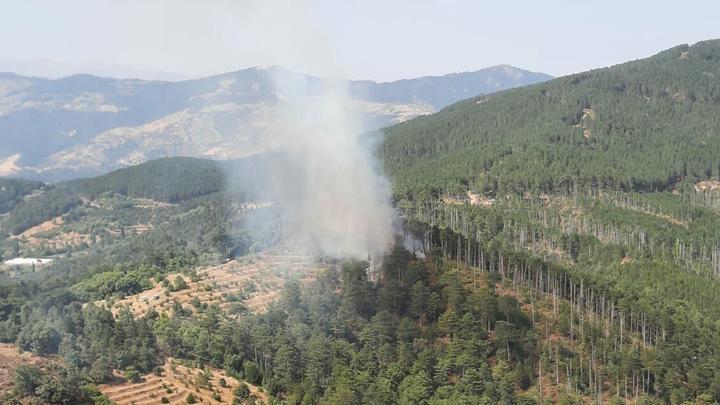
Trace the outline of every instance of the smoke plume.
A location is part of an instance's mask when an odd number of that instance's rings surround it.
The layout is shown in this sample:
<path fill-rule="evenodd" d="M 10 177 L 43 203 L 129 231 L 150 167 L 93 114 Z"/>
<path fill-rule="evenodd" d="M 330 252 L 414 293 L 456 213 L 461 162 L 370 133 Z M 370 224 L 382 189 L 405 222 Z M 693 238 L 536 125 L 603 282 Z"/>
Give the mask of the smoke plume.
<path fill-rule="evenodd" d="M 361 118 L 353 110 L 348 94 L 347 81 L 339 79 L 319 80 L 278 68 L 268 69 L 272 74 L 276 95 L 280 100 L 273 129 L 280 144 L 278 168 L 269 177 L 267 188 L 284 210 L 284 215 L 293 225 L 295 237 L 309 248 L 330 255 L 368 256 L 382 254 L 393 240 L 393 212 L 390 202 L 390 187 L 373 156 L 371 142 L 364 136 Z M 342 73 L 334 62 L 329 39 L 315 29 L 301 1 L 282 3 L 282 7 L 271 7 L 279 2 L 272 1 L 244 9 L 246 20 L 259 40 L 263 40 L 271 59 L 279 62 L 288 61 L 295 66 L 311 66 L 320 62 L 327 64 L 324 71 L 334 71 L 339 78 Z"/>

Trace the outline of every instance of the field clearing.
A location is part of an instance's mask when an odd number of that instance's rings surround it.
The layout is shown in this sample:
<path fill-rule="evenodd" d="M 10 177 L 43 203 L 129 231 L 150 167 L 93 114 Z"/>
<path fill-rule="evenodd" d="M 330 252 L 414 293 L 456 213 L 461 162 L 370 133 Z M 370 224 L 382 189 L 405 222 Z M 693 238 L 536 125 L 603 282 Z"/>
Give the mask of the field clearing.
<path fill-rule="evenodd" d="M 302 283 L 309 283 L 323 266 L 314 262 L 305 256 L 280 253 L 275 251 L 245 257 L 219 265 L 197 270 L 198 277 L 194 282 L 189 275 L 168 274 L 166 278 L 172 283 L 178 277 L 182 277 L 189 288 L 176 291 L 170 291 L 160 283 L 155 283 L 151 289 L 125 298 L 114 303 L 110 309 L 116 314 L 124 307 L 128 307 L 134 316 L 141 316 L 151 310 L 170 313 L 176 301 L 187 310 L 193 310 L 192 300 L 204 304 L 216 304 L 227 311 L 233 303 L 241 303 L 252 312 L 263 312 L 271 303 L 277 299 L 287 276 L 298 277 Z M 101 306 L 105 305 L 104 300 L 96 303 Z"/>
<path fill-rule="evenodd" d="M 132 236 L 144 234 L 154 229 L 157 224 L 153 223 L 153 219 L 162 212 L 172 209 L 177 205 L 140 198 L 126 197 L 115 195 L 115 196 L 92 199 L 81 197 L 82 203 L 68 213 L 47 220 L 16 235 L 11 235 L 10 239 L 19 241 L 23 249 L 37 253 L 49 249 L 55 252 L 76 251 L 86 250 L 90 246 L 110 242 L 116 237 L 128 235 Z"/>
<path fill-rule="evenodd" d="M 241 384 L 248 385 L 251 395 L 255 397 L 257 402 L 267 403 L 267 395 L 260 391 L 258 387 L 246 383 L 229 376 L 219 369 L 209 368 L 204 371 L 198 368 L 190 368 L 177 362 L 173 359 L 168 359 L 164 365 L 160 374 L 151 373 L 144 375 L 138 383 L 129 382 L 118 377 L 117 382 L 100 385 L 100 390 L 112 401 L 117 405 L 140 405 L 159 404 L 165 397 L 168 404 L 187 404 L 186 400 L 189 394 L 194 394 L 197 399 L 197 403 L 224 404 L 233 404 L 233 390 Z M 226 380 L 225 387 L 221 386 L 220 379 Z M 209 377 L 206 381 L 202 377 L 204 373 Z"/>
<path fill-rule="evenodd" d="M 72 230 L 62 231 L 62 228 L 65 223 L 65 216 L 58 216 L 26 230 L 18 235 L 11 236 L 11 239 L 15 239 L 34 247 L 48 246 L 54 249 L 64 249 L 92 243 L 92 239 L 91 235 L 82 233 Z"/>
<path fill-rule="evenodd" d="M 58 217 L 48 220 L 40 224 L 30 228 L 26 230 L 19 235 L 17 235 L 21 238 L 30 238 L 38 234 L 43 232 L 47 232 L 61 227 L 64 223 L 64 219 L 62 216 L 58 216 Z"/>

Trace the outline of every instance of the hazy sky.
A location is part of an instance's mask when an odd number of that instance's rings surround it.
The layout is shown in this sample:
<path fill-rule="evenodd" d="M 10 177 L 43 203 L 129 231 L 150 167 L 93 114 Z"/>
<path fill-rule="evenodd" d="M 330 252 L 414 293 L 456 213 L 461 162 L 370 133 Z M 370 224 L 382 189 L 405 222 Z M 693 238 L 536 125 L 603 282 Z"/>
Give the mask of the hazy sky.
<path fill-rule="evenodd" d="M 193 77 L 241 69 L 249 66 L 275 64 L 308 73 L 385 80 L 479 69 L 496 64 L 509 64 L 531 70 L 561 75 L 648 56 L 673 45 L 720 37 L 720 1 L 651 1 L 613 0 L 593 1 L 351 0 L 234 0 L 0 0 L 0 70 L 12 69 L 24 73 L 55 76 L 78 72 L 168 78 Z"/>

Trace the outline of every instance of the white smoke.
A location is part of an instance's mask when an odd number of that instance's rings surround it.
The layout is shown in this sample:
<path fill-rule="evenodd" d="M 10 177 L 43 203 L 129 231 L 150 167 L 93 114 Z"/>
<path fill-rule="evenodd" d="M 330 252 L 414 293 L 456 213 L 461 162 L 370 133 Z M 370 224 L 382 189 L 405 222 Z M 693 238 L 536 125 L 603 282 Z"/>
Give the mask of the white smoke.
<path fill-rule="evenodd" d="M 317 80 L 282 69 L 271 69 L 277 96 L 282 100 L 278 107 L 277 122 L 272 127 L 280 141 L 283 159 L 289 159 L 281 166 L 297 168 L 291 172 L 282 171 L 274 175 L 268 187 L 288 199 L 285 190 L 295 190 L 283 206 L 299 240 L 311 248 L 330 255 L 364 256 L 382 254 L 393 241 L 393 212 L 390 201 L 390 187 L 373 156 L 370 143 L 362 139 L 363 126 L 360 117 L 354 112 L 348 95 L 347 80 Z M 319 62 L 327 64 L 325 71 L 333 70 L 340 78 L 341 74 L 334 61 L 329 38 L 318 32 L 301 1 L 285 2 L 263 1 L 245 9 L 245 17 L 251 19 L 258 40 L 264 41 L 270 58 L 280 62 L 289 60 L 294 66 L 311 66 Z"/>

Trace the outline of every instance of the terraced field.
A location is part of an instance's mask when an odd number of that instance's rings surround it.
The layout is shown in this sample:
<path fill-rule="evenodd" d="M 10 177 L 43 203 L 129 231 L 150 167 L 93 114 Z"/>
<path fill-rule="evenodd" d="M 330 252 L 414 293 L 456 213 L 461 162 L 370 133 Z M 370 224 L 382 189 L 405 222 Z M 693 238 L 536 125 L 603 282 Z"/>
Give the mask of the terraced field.
<path fill-rule="evenodd" d="M 188 396 L 192 394 L 196 397 L 197 403 L 216 404 L 233 404 L 233 390 L 241 384 L 246 384 L 257 402 L 265 403 L 268 397 L 256 387 L 238 380 L 225 374 L 222 370 L 211 368 L 204 370 L 197 368 L 190 368 L 177 362 L 173 359 L 168 359 L 165 364 L 160 374 L 151 373 L 142 377 L 140 382 L 133 383 L 118 378 L 118 382 L 101 385 L 100 390 L 112 401 L 117 405 L 144 405 L 165 403 L 174 404 L 186 404 Z M 220 380 L 224 380 L 224 385 Z"/>
<path fill-rule="evenodd" d="M 92 200 L 82 198 L 83 202 L 68 213 L 47 220 L 25 230 L 19 234 L 10 236 L 9 240 L 16 241 L 23 252 L 34 255 L 70 252 L 82 252 L 95 245 L 103 245 L 125 237 L 138 235 L 151 231 L 174 206 L 170 204 L 139 198 L 134 198 L 116 195 Z M 10 218 L 10 214 L 5 214 L 5 218 Z"/>
<path fill-rule="evenodd" d="M 188 275 L 170 274 L 165 277 L 172 282 L 178 276 L 184 279 L 188 287 L 178 291 L 171 291 L 160 283 L 156 283 L 153 288 L 125 298 L 114 303 L 111 309 L 116 315 L 123 306 L 129 308 L 134 315 L 140 316 L 152 309 L 160 313 L 170 313 L 176 301 L 186 309 L 192 310 L 193 306 L 192 302 L 204 304 L 217 304 L 224 309 L 230 309 L 237 304 L 242 304 L 250 311 L 261 312 L 278 297 L 287 276 L 299 277 L 303 282 L 309 282 L 322 267 L 303 255 L 271 251 L 231 261 L 227 263 L 200 270 L 194 282 Z M 104 305 L 103 300 L 96 304 Z"/>

